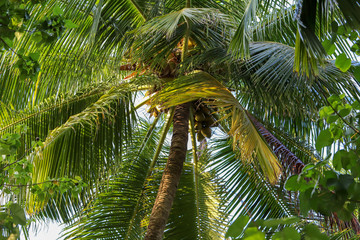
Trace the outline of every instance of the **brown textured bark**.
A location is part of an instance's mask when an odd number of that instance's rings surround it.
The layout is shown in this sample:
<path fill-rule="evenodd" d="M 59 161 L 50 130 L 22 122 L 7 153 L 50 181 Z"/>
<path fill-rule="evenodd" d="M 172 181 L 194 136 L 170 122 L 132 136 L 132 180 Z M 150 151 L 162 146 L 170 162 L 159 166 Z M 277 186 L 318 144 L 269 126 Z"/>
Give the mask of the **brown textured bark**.
<path fill-rule="evenodd" d="M 163 173 L 160 185 L 150 218 L 145 238 L 145 240 L 161 240 L 163 235 L 164 231 L 170 212 L 180 179 L 181 174 L 187 151 L 188 133 L 188 128 L 189 112 L 190 102 L 176 106 L 173 121 L 173 134 L 171 142 L 169 157 Z"/>

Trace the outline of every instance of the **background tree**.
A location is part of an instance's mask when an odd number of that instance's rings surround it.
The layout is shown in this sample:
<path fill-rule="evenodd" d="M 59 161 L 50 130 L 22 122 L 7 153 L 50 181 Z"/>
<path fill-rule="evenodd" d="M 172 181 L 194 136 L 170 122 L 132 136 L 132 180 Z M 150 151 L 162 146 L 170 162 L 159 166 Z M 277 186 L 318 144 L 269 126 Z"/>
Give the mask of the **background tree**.
<path fill-rule="evenodd" d="M 173 116 L 185 129 L 187 125 L 186 112 L 190 112 L 190 130 L 192 142 L 192 155 L 186 160 L 183 175 L 190 174 L 193 180 L 184 177 L 179 186 L 183 187 L 175 201 L 165 237 L 216 238 L 223 232 L 228 216 L 219 212 L 238 214 L 245 210 L 254 217 L 273 217 L 294 214 L 286 201 L 276 201 L 275 196 L 284 196 L 266 183 L 264 176 L 273 183 L 277 182 L 281 167 L 274 154 L 281 160 L 284 170 L 294 167 L 288 157 L 291 149 L 304 163 L 316 159 L 311 149 L 305 148 L 292 139 L 312 140 L 319 132 L 312 119 L 329 94 L 345 90 L 349 96 L 358 99 L 357 82 L 350 81 L 351 75 L 341 71 L 330 62 L 319 58 L 314 63 L 312 56 L 297 57 L 300 50 L 317 55 L 316 51 L 303 44 L 297 44 L 298 25 L 292 19 L 293 13 L 302 9 L 301 3 L 296 9 L 292 2 L 282 1 L 191 1 L 99 1 L 48 1 L 42 5 L 26 5 L 35 25 L 51 14 L 62 14 L 78 27 L 64 32 L 62 36 L 43 30 L 28 32 L 14 41 L 13 51 L 2 52 L 0 89 L 1 102 L 1 132 L 11 132 L 18 123 L 29 125 L 29 134 L 23 141 L 25 146 L 36 136 L 44 141 L 44 146 L 32 155 L 34 166 L 33 183 L 39 182 L 48 177 L 81 176 L 90 186 L 78 199 L 59 192 L 42 202 L 28 194 L 28 209 L 39 216 L 69 222 L 74 213 L 87 214 L 69 234 L 69 238 L 138 238 L 144 235 L 164 164 L 160 161 Z M 222 131 L 232 136 L 233 151 L 226 140 L 216 146 L 209 142 L 208 146 L 217 147 L 219 151 L 207 152 L 202 139 L 200 150 L 204 153 L 199 156 L 195 136 L 210 136 L 212 125 L 205 122 L 219 120 L 220 126 L 216 131 Z M 42 72 L 36 78 L 24 79 L 14 63 L 20 51 L 26 56 L 35 50 L 41 52 L 38 59 Z M 285 152 L 273 151 L 256 127 L 256 120 L 250 113 L 272 131 L 288 147 Z M 143 127 L 135 111 L 145 104 L 150 104 L 150 113 L 157 117 L 150 127 Z M 320 21 L 315 21 L 315 27 L 322 30 L 319 39 L 325 39 L 331 21 L 324 23 L 328 28 L 320 28 Z M 148 90 L 149 97 L 135 107 L 138 92 Z M 168 110 L 168 115 L 161 133 L 155 137 L 158 124 L 164 121 L 162 116 Z M 49 46 L 43 42 L 47 35 L 59 39 Z M 331 16 L 341 25 L 343 21 L 341 10 L 338 15 Z M 162 224 L 166 224 L 166 216 L 156 217 L 155 211 L 149 219 L 162 219 Z M 157 140 L 153 154 L 149 149 L 152 137 Z M 179 176 L 184 159 L 179 159 L 177 168 Z M 158 207 L 168 213 L 171 203 Z M 181 231 L 173 226 L 180 225 L 193 231 Z M 294 64 L 306 70 L 293 73 Z M 186 142 L 182 141 L 182 153 L 185 157 Z M 191 105 L 180 112 L 180 104 Z M 185 202 L 193 206 L 184 212 Z M 335 44 L 346 45 L 346 41 L 338 40 Z M 171 188 L 173 193 L 178 183 L 175 181 Z M 144 128 L 149 130 L 141 136 Z M 314 68 L 320 60 L 321 66 Z M 245 164 L 237 159 L 247 160 Z M 173 131 L 178 131 L 175 123 Z M 184 216 L 181 221 L 176 216 Z M 143 136 L 143 141 L 136 140 Z"/>

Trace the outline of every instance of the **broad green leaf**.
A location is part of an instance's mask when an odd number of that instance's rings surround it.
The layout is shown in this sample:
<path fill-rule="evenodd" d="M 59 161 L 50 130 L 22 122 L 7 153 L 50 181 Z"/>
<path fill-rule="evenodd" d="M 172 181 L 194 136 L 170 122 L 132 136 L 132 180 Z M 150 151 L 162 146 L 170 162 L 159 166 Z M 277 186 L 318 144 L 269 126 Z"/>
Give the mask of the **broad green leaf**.
<path fill-rule="evenodd" d="M 15 224 L 25 225 L 26 223 L 26 218 L 24 210 L 19 204 L 14 203 L 10 205 L 11 215 L 13 216 L 13 220 Z"/>
<path fill-rule="evenodd" d="M 354 101 L 351 105 L 353 109 L 358 110 L 360 110 L 360 103 L 358 101 Z M 360 78 L 360 70 L 359 72 L 359 80 Z"/>
<path fill-rule="evenodd" d="M 31 35 L 31 40 L 37 43 L 41 42 L 42 38 L 42 35 L 40 31 L 37 31 Z"/>
<path fill-rule="evenodd" d="M 323 147 L 330 146 L 333 142 L 332 133 L 331 135 L 330 129 L 326 129 L 322 131 L 321 131 L 316 141 L 316 143 L 315 145 L 317 150 L 320 151 Z"/>
<path fill-rule="evenodd" d="M 357 52 L 355 51 L 359 50 L 359 46 L 356 44 L 355 44 L 349 49 L 353 52 Z"/>
<path fill-rule="evenodd" d="M 347 31 L 344 25 L 342 25 L 338 27 L 337 33 L 338 35 L 342 35 L 346 33 Z"/>
<path fill-rule="evenodd" d="M 332 114 L 328 116 L 326 120 L 328 123 L 332 123 L 336 121 L 339 117 L 337 114 Z"/>
<path fill-rule="evenodd" d="M 299 190 L 301 186 L 298 180 L 299 176 L 297 175 L 292 175 L 294 176 L 290 176 L 287 180 L 285 184 L 285 188 L 289 191 L 297 191 Z"/>
<path fill-rule="evenodd" d="M 334 42 L 328 39 L 327 39 L 325 40 L 324 40 L 322 44 L 324 48 L 328 55 L 331 55 L 335 53 L 336 47 L 334 44 Z"/>
<path fill-rule="evenodd" d="M 237 237 L 243 232 L 245 227 L 249 221 L 249 216 L 244 215 L 237 218 L 229 227 L 227 232 L 226 233 L 225 237 L 233 237 L 233 238 Z"/>
<path fill-rule="evenodd" d="M 295 229 L 291 227 L 286 227 L 281 231 L 276 233 L 272 236 L 271 240 L 300 240 L 301 237 L 299 232 Z"/>
<path fill-rule="evenodd" d="M 67 19 L 66 21 L 65 19 L 65 27 L 69 29 L 74 28 L 78 28 L 79 26 L 71 21 L 72 20 Z"/>
<path fill-rule="evenodd" d="M 337 179 L 337 175 L 334 170 L 328 170 L 324 171 L 323 175 L 325 176 L 319 180 L 322 182 L 319 184 L 326 185 L 328 180 L 331 179 Z"/>
<path fill-rule="evenodd" d="M 335 188 L 339 188 L 340 184 L 337 176 L 334 177 L 330 178 L 329 177 L 326 181 L 326 186 L 329 187 L 330 190 L 334 190 Z"/>
<path fill-rule="evenodd" d="M 340 99 L 344 99 L 345 98 L 345 94 L 343 93 L 339 95 L 339 97 Z"/>
<path fill-rule="evenodd" d="M 350 199 L 357 201 L 359 201 L 360 199 L 360 183 L 354 183 L 349 187 L 348 191 Z"/>
<path fill-rule="evenodd" d="M 305 239 L 308 240 L 327 240 L 329 239 L 325 233 L 321 233 L 319 229 L 316 225 L 311 224 L 304 226 Z"/>
<path fill-rule="evenodd" d="M 334 102 L 340 102 L 342 98 L 342 96 L 335 95 L 331 95 L 331 96 L 326 99 L 330 102 L 331 105 L 332 103 L 332 106 Z M 330 108 L 332 109 L 331 106 Z"/>
<path fill-rule="evenodd" d="M 360 81 L 360 67 L 358 66 L 359 67 L 355 67 L 353 73 L 353 75 L 357 81 Z"/>
<path fill-rule="evenodd" d="M 312 189 L 309 189 L 304 192 L 300 192 L 299 196 L 300 206 L 300 212 L 303 216 L 307 216 L 309 211 L 311 208 L 309 200 L 311 195 Z"/>
<path fill-rule="evenodd" d="M 356 177 L 354 178 L 359 178 L 360 176 L 360 166 L 359 161 L 357 161 L 357 165 L 356 163 L 351 169 L 351 172 L 352 176 Z"/>
<path fill-rule="evenodd" d="M 350 114 L 350 113 L 352 109 L 351 105 L 347 104 L 346 103 L 345 108 L 343 108 L 339 111 L 339 115 L 342 117 L 345 117 Z"/>
<path fill-rule="evenodd" d="M 343 129 L 336 125 L 332 125 L 334 126 L 330 126 L 330 130 L 332 134 L 334 140 L 337 140 L 341 138 L 343 134 Z"/>
<path fill-rule="evenodd" d="M 345 189 L 347 189 L 354 183 L 354 179 L 351 175 L 345 174 L 341 174 L 339 177 L 339 181 Z"/>
<path fill-rule="evenodd" d="M 343 220 L 346 221 L 351 221 L 351 220 L 353 217 L 352 212 L 355 210 L 351 207 L 352 208 L 348 209 L 348 204 L 345 204 L 344 207 L 337 211 L 338 217 Z"/>
<path fill-rule="evenodd" d="M 333 159 L 333 165 L 335 169 L 339 171 L 340 170 L 343 168 L 346 170 L 352 169 L 350 168 L 355 165 L 356 165 L 357 159 L 357 155 L 352 151 L 349 152 L 345 150 L 340 150 L 336 152 Z"/>
<path fill-rule="evenodd" d="M 80 181 L 83 179 L 79 176 L 75 176 L 75 180 Z"/>
<path fill-rule="evenodd" d="M 63 14 L 63 10 L 59 7 L 60 6 L 56 4 L 54 8 L 53 9 L 53 15 L 58 16 L 58 15 L 62 15 Z"/>
<path fill-rule="evenodd" d="M 335 66 L 339 68 L 342 72 L 346 72 L 351 66 L 351 59 L 348 58 L 345 53 L 344 53 L 340 54 L 340 55 L 336 57 Z"/>
<path fill-rule="evenodd" d="M 305 191 L 306 189 L 313 188 L 315 183 L 313 182 L 315 181 L 308 181 L 304 180 L 302 176 L 297 175 L 293 175 L 287 179 L 285 186 L 286 189 L 290 191 Z"/>
<path fill-rule="evenodd" d="M 244 238 L 242 239 L 245 240 L 265 240 L 265 233 L 264 233 L 260 231 L 255 227 L 251 227 L 247 229 L 246 229 Z"/>
<path fill-rule="evenodd" d="M 355 41 L 358 37 L 358 33 L 354 30 L 352 30 L 349 36 L 349 38 L 351 41 Z"/>
<path fill-rule="evenodd" d="M 34 53 L 30 53 L 29 56 L 32 60 L 37 61 L 38 61 L 39 57 L 40 57 L 40 53 L 36 52 Z"/>
<path fill-rule="evenodd" d="M 326 118 L 333 113 L 334 113 L 334 110 L 329 106 L 325 106 L 321 108 L 319 112 L 320 118 Z M 331 103 L 330 100 L 329 102 Z"/>

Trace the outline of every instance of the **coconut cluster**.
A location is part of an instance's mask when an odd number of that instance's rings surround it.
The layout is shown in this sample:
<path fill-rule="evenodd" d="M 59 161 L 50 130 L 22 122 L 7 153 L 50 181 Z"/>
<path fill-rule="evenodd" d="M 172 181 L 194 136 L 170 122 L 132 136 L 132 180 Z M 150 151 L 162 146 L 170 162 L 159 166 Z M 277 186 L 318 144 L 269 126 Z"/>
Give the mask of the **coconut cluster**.
<path fill-rule="evenodd" d="M 211 129 L 212 127 L 216 127 L 218 124 L 212 115 L 212 112 L 204 103 L 200 102 L 196 102 L 192 105 L 195 110 L 194 116 L 195 124 L 194 123 L 195 130 L 197 137 L 197 139 L 200 143 L 205 137 L 207 138 L 211 138 L 212 134 L 212 130 Z"/>

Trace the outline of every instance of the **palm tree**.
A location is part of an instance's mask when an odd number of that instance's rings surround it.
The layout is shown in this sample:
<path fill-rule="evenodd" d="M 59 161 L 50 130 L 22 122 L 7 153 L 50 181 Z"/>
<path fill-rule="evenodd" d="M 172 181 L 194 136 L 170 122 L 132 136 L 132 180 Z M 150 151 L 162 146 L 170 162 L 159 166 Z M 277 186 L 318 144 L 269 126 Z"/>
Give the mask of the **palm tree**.
<path fill-rule="evenodd" d="M 357 82 L 350 81 L 351 75 L 340 71 L 320 54 L 322 46 L 309 44 L 319 39 L 304 37 L 301 20 L 306 8 L 299 4 L 296 9 L 292 1 L 214 1 L 210 0 L 176 1 L 137 1 L 133 0 L 65 1 L 48 0 L 45 5 L 28 5 L 34 22 L 51 14 L 56 3 L 64 10 L 64 15 L 80 27 L 65 32 L 52 46 L 35 44 L 28 32 L 15 43 L 14 52 L 24 48 L 26 54 L 41 48 L 40 62 L 42 70 L 36 81 L 20 79 L 13 63 L 17 57 L 10 50 L 1 55 L 0 74 L 0 133 L 12 132 L 18 124 L 26 124 L 30 130 L 23 140 L 23 152 L 37 136 L 44 141 L 44 146 L 30 155 L 34 163 L 33 182 L 41 182 L 48 178 L 67 176 L 81 176 L 90 185 L 77 199 L 66 193 L 56 193 L 42 202 L 27 193 L 28 211 L 40 217 L 70 222 L 76 220 L 66 236 L 75 239 L 138 239 L 146 235 L 145 239 L 161 239 L 166 228 L 165 237 L 170 239 L 221 238 L 231 214 L 250 213 L 253 218 L 286 216 L 294 214 L 294 209 L 280 190 L 282 186 L 273 187 L 282 171 L 294 167 L 284 152 L 275 151 L 257 126 L 259 121 L 285 144 L 287 153 L 293 152 L 305 163 L 318 159 L 313 152 L 292 139 L 311 140 L 316 136 L 317 126 L 312 120 L 326 98 L 318 93 L 333 94 L 346 90 L 349 97 L 358 98 Z M 137 114 L 147 103 L 150 113 L 156 118 L 151 122 L 143 120 Z M 201 139 L 210 136 L 212 131 L 228 134 L 224 139 Z M 292 14 L 303 8 L 298 25 L 292 19 Z M 338 11 L 334 18 L 340 23 L 344 19 L 335 4 L 330 6 Z M 192 145 L 191 154 L 187 151 L 187 139 L 190 131 Z M 172 124 L 173 132 L 171 144 L 167 144 L 167 135 Z M 149 95 L 136 106 L 144 91 Z M 315 17 L 315 26 L 320 26 L 319 17 Z M 346 42 L 338 40 L 339 46 L 345 46 Z M 196 137 L 200 138 L 201 144 L 197 147 Z M 283 198 L 280 202 L 275 196 Z"/>

